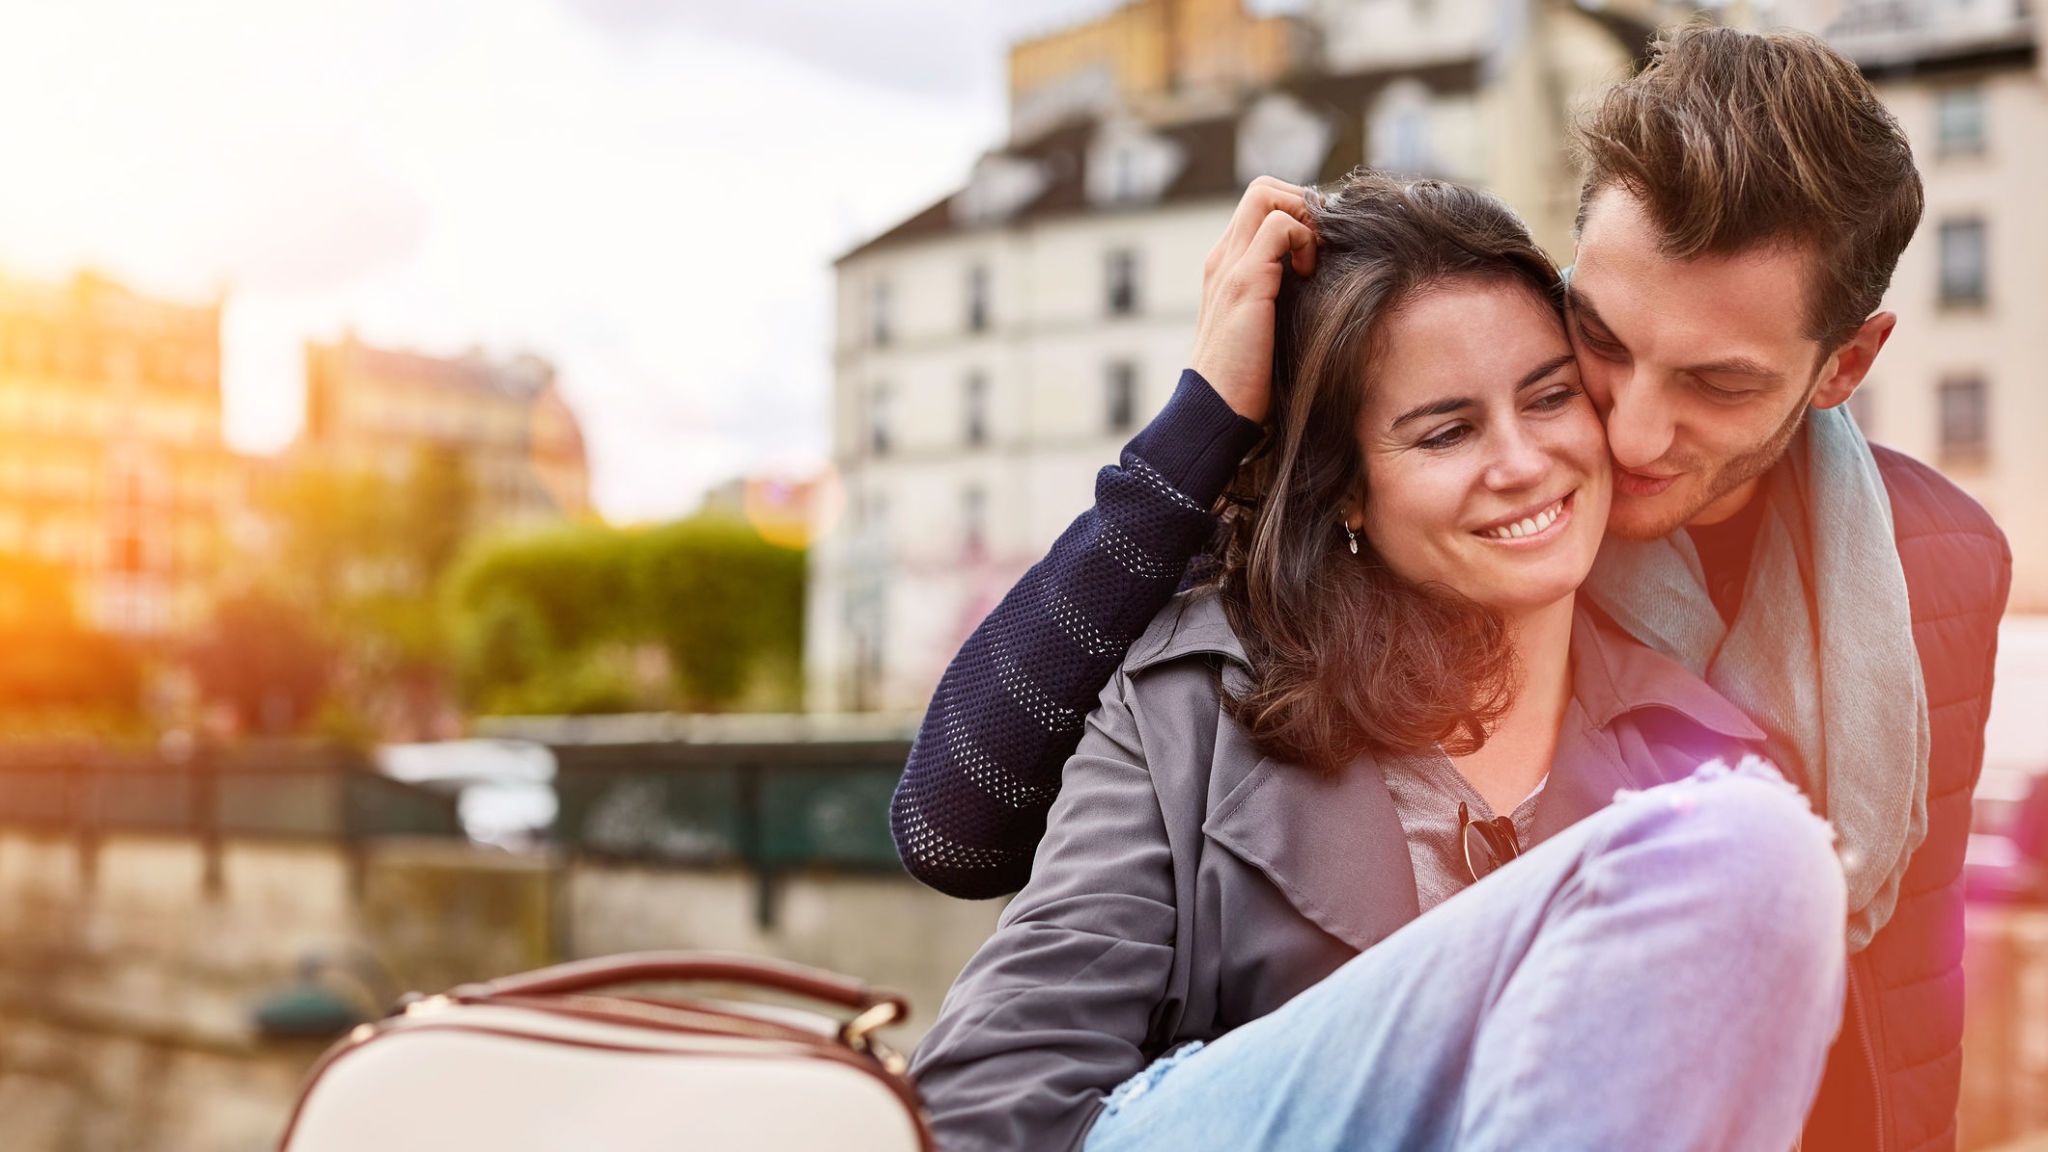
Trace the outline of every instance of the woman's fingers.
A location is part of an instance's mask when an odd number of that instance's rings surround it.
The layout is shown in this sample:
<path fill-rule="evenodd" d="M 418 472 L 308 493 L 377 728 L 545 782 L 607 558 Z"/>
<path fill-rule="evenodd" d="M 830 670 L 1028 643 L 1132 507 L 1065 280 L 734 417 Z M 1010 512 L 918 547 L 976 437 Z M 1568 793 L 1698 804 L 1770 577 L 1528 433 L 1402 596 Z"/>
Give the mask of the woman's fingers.
<path fill-rule="evenodd" d="M 1312 275 L 1316 261 L 1316 236 L 1312 229 L 1288 212 L 1276 208 L 1263 218 L 1237 265 L 1238 276 L 1259 285 L 1266 299 L 1277 297 L 1279 286 L 1279 263 L 1288 261 L 1299 276 Z"/>
<path fill-rule="evenodd" d="M 1205 262 L 1205 274 L 1231 267 L 1240 259 L 1267 217 L 1276 210 L 1286 213 L 1307 226 L 1310 219 L 1304 193 L 1300 187 L 1269 176 L 1259 176 L 1250 183 L 1233 214 L 1232 219 Z"/>
<path fill-rule="evenodd" d="M 1291 266 L 1301 276 L 1311 275 L 1316 265 L 1316 242 L 1302 188 L 1264 175 L 1250 182 L 1233 215 L 1230 225 L 1205 260 L 1202 298 L 1190 364 L 1237 413 L 1253 421 L 1263 420 L 1269 407 L 1276 303 L 1286 267 Z"/>

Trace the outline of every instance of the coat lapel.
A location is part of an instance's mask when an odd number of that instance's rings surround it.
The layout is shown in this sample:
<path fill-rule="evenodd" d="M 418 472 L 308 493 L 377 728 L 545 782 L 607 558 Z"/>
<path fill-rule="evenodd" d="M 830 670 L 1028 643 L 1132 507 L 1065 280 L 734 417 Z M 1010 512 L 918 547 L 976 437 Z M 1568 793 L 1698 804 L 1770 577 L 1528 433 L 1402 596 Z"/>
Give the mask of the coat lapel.
<path fill-rule="evenodd" d="M 1531 846 L 1544 841 L 1611 803 L 1618 789 L 1643 787 L 1642 783 L 1632 779 L 1623 764 L 1611 736 L 1592 727 L 1582 707 L 1575 701 L 1569 708 L 1560 735 L 1550 775 L 1537 801 L 1530 825 Z"/>
<path fill-rule="evenodd" d="M 1361 952 L 1420 915 L 1414 877 L 1403 831 L 1377 764 L 1363 756 L 1332 777 L 1264 756 L 1204 822 L 1204 834 L 1262 872 L 1304 917 Z"/>

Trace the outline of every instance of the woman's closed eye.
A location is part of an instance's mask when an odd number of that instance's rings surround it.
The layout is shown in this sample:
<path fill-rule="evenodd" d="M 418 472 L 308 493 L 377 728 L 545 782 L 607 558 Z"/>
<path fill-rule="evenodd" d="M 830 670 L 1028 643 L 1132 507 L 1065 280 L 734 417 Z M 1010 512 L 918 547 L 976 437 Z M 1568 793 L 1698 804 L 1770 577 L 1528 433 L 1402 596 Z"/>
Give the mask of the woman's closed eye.
<path fill-rule="evenodd" d="M 1446 427 L 1435 432 L 1417 442 L 1417 447 L 1430 450 L 1443 450 L 1455 447 L 1469 437 L 1473 427 L 1469 424 L 1461 422 Z"/>
<path fill-rule="evenodd" d="M 1568 407 L 1575 399 L 1583 394 L 1583 389 L 1575 385 L 1559 385 L 1540 394 L 1529 406 L 1531 410 L 1541 412 L 1557 411 Z"/>

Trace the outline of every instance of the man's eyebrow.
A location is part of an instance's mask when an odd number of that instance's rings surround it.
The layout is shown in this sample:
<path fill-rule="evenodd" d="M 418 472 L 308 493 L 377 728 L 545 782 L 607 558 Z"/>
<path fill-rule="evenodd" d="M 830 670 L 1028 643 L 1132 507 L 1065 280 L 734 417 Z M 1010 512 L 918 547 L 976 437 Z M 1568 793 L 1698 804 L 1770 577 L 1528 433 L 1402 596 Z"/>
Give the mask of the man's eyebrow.
<path fill-rule="evenodd" d="M 1601 319 L 1598 312 L 1574 284 L 1567 280 L 1565 287 L 1565 293 L 1568 306 L 1574 312 L 1583 314 L 1588 318 L 1604 327 L 1604 323 Z"/>
<path fill-rule="evenodd" d="M 1413 420 L 1449 414 L 1475 405 L 1474 400 L 1464 397 L 1452 397 L 1430 402 L 1412 409 L 1395 419 L 1389 427 L 1390 432 Z M 1537 364 L 1517 382 L 1515 391 L 1519 392 L 1540 382 L 1574 360 L 1574 355 L 1567 353 Z"/>
<path fill-rule="evenodd" d="M 1772 382 L 1782 380 L 1782 373 L 1751 357 L 1736 355 L 1686 367 L 1685 371 L 1701 374 L 1740 375 Z M 1607 327 L 1598 312 L 1574 286 L 1567 282 L 1566 293 L 1568 305 L 1575 312 L 1603 328 Z"/>

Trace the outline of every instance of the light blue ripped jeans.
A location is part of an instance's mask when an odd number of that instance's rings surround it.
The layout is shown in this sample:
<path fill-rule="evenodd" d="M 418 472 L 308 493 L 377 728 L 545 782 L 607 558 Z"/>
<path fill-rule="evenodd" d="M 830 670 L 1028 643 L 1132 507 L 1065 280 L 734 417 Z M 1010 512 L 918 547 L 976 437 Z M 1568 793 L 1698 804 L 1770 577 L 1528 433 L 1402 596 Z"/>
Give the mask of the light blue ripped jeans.
<path fill-rule="evenodd" d="M 1762 760 L 1710 764 L 1681 781 L 1617 796 L 1616 801 L 1415 920 L 1271 1014 L 1204 1044 L 1191 1044 L 1163 1057 L 1113 1091 L 1085 1141 L 1086 1152 L 1439 1149 L 1791 1149 L 1797 1142 L 1843 1012 L 1845 888 L 1829 830 L 1798 791 Z"/>

